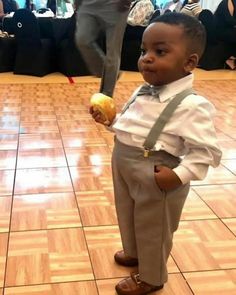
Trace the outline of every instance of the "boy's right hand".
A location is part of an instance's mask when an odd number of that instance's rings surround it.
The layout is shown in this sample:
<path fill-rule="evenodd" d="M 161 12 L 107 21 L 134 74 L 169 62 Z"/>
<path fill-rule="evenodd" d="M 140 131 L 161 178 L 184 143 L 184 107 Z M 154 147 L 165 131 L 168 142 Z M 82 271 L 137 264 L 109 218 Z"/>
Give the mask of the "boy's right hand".
<path fill-rule="evenodd" d="M 98 110 L 94 110 L 93 106 L 90 106 L 89 111 L 89 112 L 92 116 L 94 120 L 98 123 L 108 126 L 112 123 L 106 120 L 104 120 L 104 115 Z"/>

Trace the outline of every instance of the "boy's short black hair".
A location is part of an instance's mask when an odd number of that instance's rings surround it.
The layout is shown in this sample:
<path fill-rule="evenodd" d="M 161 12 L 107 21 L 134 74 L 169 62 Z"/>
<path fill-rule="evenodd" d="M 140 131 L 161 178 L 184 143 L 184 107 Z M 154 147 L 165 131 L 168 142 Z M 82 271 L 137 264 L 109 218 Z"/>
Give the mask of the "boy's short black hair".
<path fill-rule="evenodd" d="M 187 40 L 191 41 L 189 43 L 188 41 L 189 46 L 188 50 L 192 53 L 197 53 L 200 59 L 204 51 L 206 43 L 206 32 L 204 26 L 194 17 L 182 13 L 178 13 L 172 12 L 170 13 L 164 14 L 153 19 L 151 23 L 163 23 L 171 25 L 183 26 L 182 27 Z"/>

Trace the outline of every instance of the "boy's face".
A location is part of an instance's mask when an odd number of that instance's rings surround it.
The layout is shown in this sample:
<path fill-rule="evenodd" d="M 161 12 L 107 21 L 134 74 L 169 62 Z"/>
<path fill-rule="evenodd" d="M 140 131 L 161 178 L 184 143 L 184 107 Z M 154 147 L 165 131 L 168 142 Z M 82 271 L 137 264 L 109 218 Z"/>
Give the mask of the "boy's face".
<path fill-rule="evenodd" d="M 141 49 L 141 54 L 138 63 L 139 70 L 145 81 L 152 85 L 161 86 L 177 80 L 189 74 L 189 72 L 195 68 L 198 61 L 198 56 L 195 54 L 190 54 L 188 51 L 188 44 L 182 28 L 181 26 L 174 25 L 170 25 L 163 23 L 152 23 L 145 31 L 143 35 Z"/>

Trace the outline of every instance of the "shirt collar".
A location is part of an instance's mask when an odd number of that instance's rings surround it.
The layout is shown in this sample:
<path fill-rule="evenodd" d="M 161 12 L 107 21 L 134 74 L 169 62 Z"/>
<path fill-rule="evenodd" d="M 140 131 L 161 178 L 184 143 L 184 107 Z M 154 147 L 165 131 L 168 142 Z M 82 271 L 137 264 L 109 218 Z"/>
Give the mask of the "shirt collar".
<path fill-rule="evenodd" d="M 163 87 L 159 94 L 159 98 L 160 102 L 163 102 L 173 97 L 179 93 L 189 88 L 192 88 L 193 85 L 194 75 L 195 74 L 191 73 L 190 74 L 180 79 L 165 85 Z"/>

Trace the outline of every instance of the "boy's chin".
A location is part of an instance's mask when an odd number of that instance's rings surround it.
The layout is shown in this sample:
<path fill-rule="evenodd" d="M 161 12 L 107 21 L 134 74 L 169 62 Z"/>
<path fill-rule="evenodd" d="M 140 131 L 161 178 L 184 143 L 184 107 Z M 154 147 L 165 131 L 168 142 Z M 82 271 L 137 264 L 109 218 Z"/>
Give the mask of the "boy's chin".
<path fill-rule="evenodd" d="M 147 82 L 149 85 L 158 86 L 162 86 L 166 84 L 167 83 L 165 83 L 162 81 L 158 81 L 150 79 L 144 79 L 146 83 Z"/>

